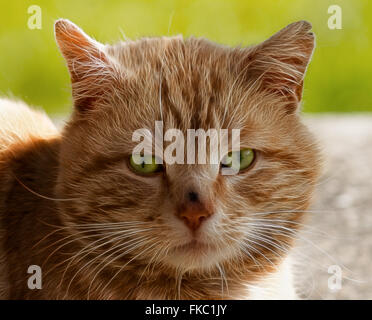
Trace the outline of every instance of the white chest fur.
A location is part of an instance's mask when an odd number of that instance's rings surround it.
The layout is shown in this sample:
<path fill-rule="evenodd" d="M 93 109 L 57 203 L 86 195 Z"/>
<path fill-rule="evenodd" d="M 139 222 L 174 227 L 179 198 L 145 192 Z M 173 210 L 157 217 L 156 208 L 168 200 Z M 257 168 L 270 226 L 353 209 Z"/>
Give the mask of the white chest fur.
<path fill-rule="evenodd" d="M 254 300 L 291 300 L 298 299 L 298 296 L 296 294 L 293 281 L 293 277 L 292 262 L 290 257 L 287 257 L 277 269 L 276 272 L 272 273 L 268 275 L 255 285 L 249 285 L 248 289 L 249 293 L 247 298 Z"/>

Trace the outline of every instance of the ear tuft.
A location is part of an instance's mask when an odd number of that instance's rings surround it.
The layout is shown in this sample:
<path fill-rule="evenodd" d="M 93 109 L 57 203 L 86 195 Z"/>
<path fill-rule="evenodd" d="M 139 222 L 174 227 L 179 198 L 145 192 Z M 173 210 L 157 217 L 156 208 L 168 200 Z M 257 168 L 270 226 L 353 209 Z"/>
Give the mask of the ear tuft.
<path fill-rule="evenodd" d="M 77 47 L 81 47 L 94 48 L 98 49 L 103 47 L 103 45 L 96 41 L 91 38 L 81 29 L 76 25 L 67 19 L 58 19 L 55 23 L 54 28 L 55 32 L 55 36 L 58 44 L 64 49 L 67 44 L 67 48 L 74 44 Z"/>
<path fill-rule="evenodd" d="M 110 82 L 114 77 L 114 70 L 112 62 L 105 53 L 103 45 L 91 38 L 82 30 L 77 26 L 68 20 L 64 19 L 60 19 L 55 22 L 55 37 L 60 50 L 66 61 L 70 73 L 72 85 L 72 90 L 75 106 L 78 110 L 83 110 L 91 108 L 93 104 L 110 86 Z"/>
<path fill-rule="evenodd" d="M 298 37 L 308 34 L 308 35 L 312 36 L 313 34 L 312 32 L 308 32 L 312 29 L 312 26 L 310 22 L 303 20 L 301 21 L 295 22 L 290 24 L 275 34 L 274 35 L 273 37 L 281 35 L 285 35 L 289 37 L 293 36 Z"/>
<path fill-rule="evenodd" d="M 102 65 L 102 63 L 108 63 L 108 60 L 103 51 L 104 46 L 87 35 L 77 26 L 68 20 L 66 19 L 58 19 L 55 24 L 55 37 L 61 52 L 66 59 L 71 75 L 72 81 L 78 81 L 85 73 L 79 71 L 87 71 L 85 70 L 79 70 L 83 68 L 85 69 L 91 65 L 97 64 L 98 65 Z"/>
<path fill-rule="evenodd" d="M 248 57 L 244 59 L 249 62 L 248 69 L 248 78 L 254 81 L 258 80 L 261 87 L 268 91 L 277 93 L 285 98 L 288 102 L 288 106 L 292 111 L 296 109 L 302 97 L 303 79 L 315 45 L 315 36 L 311 31 L 312 25 L 306 21 L 298 21 L 287 26 L 262 43 L 248 50 Z"/>

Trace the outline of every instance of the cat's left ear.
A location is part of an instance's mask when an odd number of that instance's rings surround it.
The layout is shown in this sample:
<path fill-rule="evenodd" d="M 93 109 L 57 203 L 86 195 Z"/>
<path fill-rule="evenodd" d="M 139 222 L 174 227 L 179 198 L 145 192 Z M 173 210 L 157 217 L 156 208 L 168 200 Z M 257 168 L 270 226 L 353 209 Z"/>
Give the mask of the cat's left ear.
<path fill-rule="evenodd" d="M 115 80 L 115 63 L 105 52 L 105 46 L 91 38 L 86 34 L 77 26 L 68 20 L 64 19 L 58 19 L 55 24 L 55 37 L 61 52 L 65 59 L 69 70 L 72 84 L 72 92 L 75 106 L 78 111 L 84 111 L 92 108 L 95 101 L 101 97 L 104 92 L 107 92 L 108 88 L 114 84 L 111 82 Z"/>
<path fill-rule="evenodd" d="M 266 91 L 273 92 L 285 98 L 287 102 L 287 106 L 289 110 L 297 109 L 298 104 L 301 100 L 302 96 L 304 76 L 315 46 L 315 35 L 310 31 L 312 27 L 310 23 L 306 21 L 300 21 L 291 24 L 284 28 L 262 43 L 258 45 L 248 49 L 247 54 L 243 60 L 247 71 L 246 75 L 250 81 L 255 83 Z"/>

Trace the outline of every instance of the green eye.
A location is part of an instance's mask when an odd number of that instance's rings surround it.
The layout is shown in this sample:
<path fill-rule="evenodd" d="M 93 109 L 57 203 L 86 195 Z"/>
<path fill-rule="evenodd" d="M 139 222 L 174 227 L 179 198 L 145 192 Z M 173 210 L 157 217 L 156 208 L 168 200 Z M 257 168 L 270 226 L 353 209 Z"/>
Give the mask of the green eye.
<path fill-rule="evenodd" d="M 155 161 L 155 156 L 147 155 L 143 156 L 139 154 L 134 154 L 136 155 L 131 155 L 129 161 L 130 165 L 135 172 L 143 174 L 152 174 L 161 171 L 163 167 L 161 164 L 156 164 Z"/>
<path fill-rule="evenodd" d="M 230 152 L 225 156 L 221 162 L 221 166 L 224 167 L 233 167 L 234 162 L 236 161 L 236 163 L 239 167 L 238 168 L 239 170 L 243 170 L 249 167 L 253 162 L 255 157 L 255 153 L 252 149 L 246 148 L 247 149 L 242 149 L 239 151 Z"/>

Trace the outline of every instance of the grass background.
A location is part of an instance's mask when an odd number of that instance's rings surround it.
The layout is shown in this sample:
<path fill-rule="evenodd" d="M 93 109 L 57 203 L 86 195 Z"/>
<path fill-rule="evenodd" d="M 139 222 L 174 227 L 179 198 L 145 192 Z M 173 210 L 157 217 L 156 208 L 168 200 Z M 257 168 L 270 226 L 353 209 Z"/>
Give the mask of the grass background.
<path fill-rule="evenodd" d="M 31 104 L 43 107 L 49 114 L 68 113 L 71 107 L 70 87 L 68 73 L 54 40 L 53 29 L 54 20 L 61 17 L 70 19 L 81 27 L 90 35 L 102 42 L 113 42 L 123 38 L 123 34 L 129 38 L 147 36 L 184 34 L 205 37 L 220 43 L 232 45 L 248 45 L 260 42 L 291 22 L 303 19 L 310 21 L 317 36 L 317 47 L 306 78 L 304 97 L 304 111 L 309 112 L 351 112 L 372 111 L 372 0 L 262 0 L 258 1 L 236 0 L 120 0 L 101 1 L 85 0 L 36 1 L 15 0 L 3 2 L 0 11 L 0 95 L 16 96 Z M 33 4 L 39 5 L 42 10 L 42 30 L 30 30 L 27 26 L 28 17 L 27 8 Z M 342 30 L 329 30 L 327 23 L 329 16 L 327 9 L 333 3 L 342 7 Z"/>

